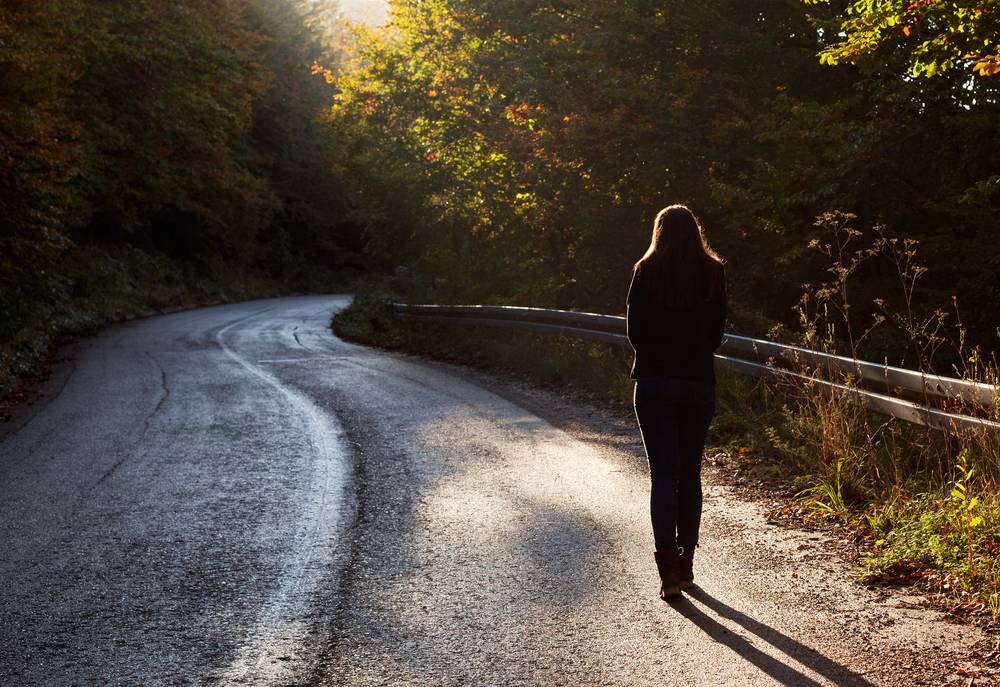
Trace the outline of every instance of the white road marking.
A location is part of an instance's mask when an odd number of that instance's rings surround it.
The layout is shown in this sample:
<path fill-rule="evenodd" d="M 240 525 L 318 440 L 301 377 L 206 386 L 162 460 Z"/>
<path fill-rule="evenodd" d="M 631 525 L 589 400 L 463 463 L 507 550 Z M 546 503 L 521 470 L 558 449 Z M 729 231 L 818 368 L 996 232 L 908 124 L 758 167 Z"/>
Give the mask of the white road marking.
<path fill-rule="evenodd" d="M 257 367 L 227 345 L 223 337 L 230 329 L 250 318 L 245 318 L 229 325 L 218 332 L 216 340 L 226 355 L 281 394 L 304 420 L 309 428 L 307 436 L 317 454 L 312 490 L 305 496 L 298 514 L 299 526 L 287 555 L 278 586 L 263 604 L 254 628 L 244 642 L 234 661 L 220 675 L 223 684 L 249 684 L 260 685 L 283 684 L 293 677 L 298 663 L 294 660 L 307 640 L 309 603 L 310 597 L 331 570 L 331 546 L 325 533 L 339 530 L 344 518 L 343 507 L 345 490 L 350 478 L 349 461 L 350 450 L 343 429 L 333 416 L 320 410 L 307 396 L 287 386 L 267 372 Z"/>

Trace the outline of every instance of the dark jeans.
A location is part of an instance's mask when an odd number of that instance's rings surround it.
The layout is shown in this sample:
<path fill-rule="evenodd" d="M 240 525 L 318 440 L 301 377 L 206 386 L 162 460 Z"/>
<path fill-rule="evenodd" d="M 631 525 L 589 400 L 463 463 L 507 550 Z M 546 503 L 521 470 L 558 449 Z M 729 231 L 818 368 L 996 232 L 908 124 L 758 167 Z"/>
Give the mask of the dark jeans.
<path fill-rule="evenodd" d="M 649 377 L 636 380 L 634 405 L 649 464 L 651 483 L 651 518 L 656 550 L 668 550 L 676 547 L 693 548 L 698 542 L 702 505 L 701 462 L 708 429 L 714 413 L 715 384 L 667 377 Z"/>

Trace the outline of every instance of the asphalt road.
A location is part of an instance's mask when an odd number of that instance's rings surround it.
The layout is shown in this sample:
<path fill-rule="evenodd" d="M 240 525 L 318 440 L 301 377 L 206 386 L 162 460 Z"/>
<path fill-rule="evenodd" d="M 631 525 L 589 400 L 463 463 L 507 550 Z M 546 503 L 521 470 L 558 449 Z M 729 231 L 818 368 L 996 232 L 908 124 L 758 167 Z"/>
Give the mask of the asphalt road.
<path fill-rule="evenodd" d="M 982 634 L 923 608 L 918 597 L 861 587 L 822 536 L 767 525 L 759 506 L 717 485 L 708 488 L 703 544 L 695 564 L 700 588 L 676 605 L 659 602 L 648 531 L 646 482 L 635 428 L 563 399 L 479 373 L 347 344 L 331 335 L 328 319 L 349 298 L 330 296 L 251 302 L 134 321 L 82 343 L 41 403 L 21 414 L 0 438 L 0 685 L 692 685 L 935 685 L 952 678 Z"/>

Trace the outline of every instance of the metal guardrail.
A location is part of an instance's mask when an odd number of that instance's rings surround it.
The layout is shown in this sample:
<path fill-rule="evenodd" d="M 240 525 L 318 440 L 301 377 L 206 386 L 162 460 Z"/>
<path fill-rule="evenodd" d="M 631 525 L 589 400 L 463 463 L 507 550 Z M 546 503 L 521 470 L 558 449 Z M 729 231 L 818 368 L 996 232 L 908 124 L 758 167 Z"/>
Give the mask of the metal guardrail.
<path fill-rule="evenodd" d="M 928 374 L 728 333 L 716 355 L 717 365 L 739 374 L 772 379 L 794 379 L 863 402 L 868 409 L 909 422 L 951 432 L 961 429 L 1000 430 L 1000 423 L 979 416 L 1000 405 L 1000 392 L 996 386 Z M 390 303 L 388 309 L 400 317 L 441 324 L 464 324 L 515 329 L 580 338 L 627 346 L 626 318 L 601 314 L 506 306 L 451 306 Z"/>

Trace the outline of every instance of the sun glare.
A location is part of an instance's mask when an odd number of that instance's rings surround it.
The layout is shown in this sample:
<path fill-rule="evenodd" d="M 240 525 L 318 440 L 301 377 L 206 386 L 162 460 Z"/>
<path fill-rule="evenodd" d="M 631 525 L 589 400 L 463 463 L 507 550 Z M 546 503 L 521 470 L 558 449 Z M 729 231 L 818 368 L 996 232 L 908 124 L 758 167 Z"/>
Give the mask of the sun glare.
<path fill-rule="evenodd" d="M 380 26 L 386 22 L 388 15 L 388 8 L 386 0 L 341 0 L 340 4 L 343 16 L 351 20 L 375 26 Z"/>

